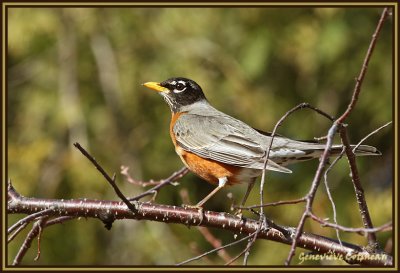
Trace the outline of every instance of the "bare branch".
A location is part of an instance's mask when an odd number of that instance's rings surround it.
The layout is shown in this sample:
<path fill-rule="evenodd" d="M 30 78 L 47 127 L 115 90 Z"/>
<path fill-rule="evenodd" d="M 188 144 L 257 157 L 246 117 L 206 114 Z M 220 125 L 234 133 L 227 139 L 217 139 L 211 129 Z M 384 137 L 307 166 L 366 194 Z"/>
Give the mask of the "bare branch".
<path fill-rule="evenodd" d="M 340 136 L 342 140 L 343 145 L 345 148 L 346 155 L 350 166 L 351 173 L 351 177 L 353 184 L 356 198 L 359 209 L 364 226 L 366 228 L 372 229 L 373 227 L 372 219 L 370 215 L 363 188 L 361 183 L 359 174 L 358 169 L 356 163 L 355 156 L 350 145 L 346 129 L 343 125 L 340 130 Z M 368 244 L 374 251 L 378 246 L 376 235 L 373 233 L 368 233 L 367 238 L 368 236 Z"/>
<path fill-rule="evenodd" d="M 34 257 L 34 261 L 38 261 L 40 257 L 41 251 L 40 245 L 41 241 L 41 236 L 43 231 L 43 227 L 47 219 L 47 217 L 41 217 L 43 218 L 38 221 L 38 227 L 37 244 L 37 254 L 35 258 Z"/>
<path fill-rule="evenodd" d="M 97 162 L 80 144 L 76 142 L 76 143 L 73 144 L 85 157 L 89 159 L 96 168 L 103 176 L 109 183 L 113 188 L 118 197 L 126 204 L 128 208 L 130 208 L 133 213 L 137 212 L 136 211 L 136 207 L 129 202 L 119 189 L 115 183 L 115 174 L 114 174 L 112 179 L 105 171 Z"/>
<path fill-rule="evenodd" d="M 194 257 L 177 264 L 178 266 L 183 265 L 206 256 L 226 248 L 237 244 L 248 239 L 249 238 L 255 234 L 253 233 L 239 240 L 225 245 L 217 248 L 215 248 L 198 256 Z"/>
<path fill-rule="evenodd" d="M 51 208 L 54 214 L 48 216 L 65 217 L 79 217 L 96 218 L 101 220 L 108 219 L 114 220 L 123 219 L 149 220 L 167 223 L 178 223 L 187 226 L 197 226 L 200 222 L 202 226 L 211 227 L 230 231 L 236 234 L 253 234 L 261 227 L 260 222 L 247 218 L 241 219 L 233 215 L 226 213 L 208 211 L 204 211 L 203 216 L 200 216 L 197 209 L 186 207 L 180 207 L 145 203 L 134 201 L 137 213 L 133 213 L 124 203 L 115 201 L 79 199 L 64 200 L 46 199 L 26 198 L 17 194 L 9 194 L 8 207 L 8 213 L 28 214 L 39 211 Z M 392 256 L 385 254 L 384 259 L 368 259 L 372 254 L 367 252 L 360 247 L 355 245 L 344 243 L 341 245 L 336 241 L 325 237 L 307 233 L 302 233 L 297 240 L 297 245 L 302 248 L 321 253 L 336 253 L 345 257 L 349 255 L 359 254 L 360 259 L 350 261 L 353 263 L 359 263 L 364 265 L 385 266 L 392 264 Z M 292 240 L 290 236 L 286 236 L 276 229 L 263 226 L 258 234 L 257 238 L 262 239 L 266 239 L 287 244 L 291 244 Z M 296 229 L 289 227 L 284 227 L 287 233 L 293 235 Z M 38 231 L 32 231 L 31 236 L 36 236 Z"/>
<path fill-rule="evenodd" d="M 31 246 L 32 242 L 37 235 L 38 237 L 38 234 L 41 230 L 41 226 L 42 226 L 45 219 L 38 220 L 40 221 L 35 222 L 31 230 L 26 237 L 25 241 L 24 241 L 19 250 L 13 261 L 12 265 L 19 265 L 22 259 L 25 255 L 27 251 Z"/>
<path fill-rule="evenodd" d="M 53 211 L 50 208 L 48 209 L 31 214 L 22 219 L 21 219 L 16 223 L 10 227 L 8 229 L 7 233 L 9 234 L 17 228 L 23 225 L 25 225 L 29 223 L 42 216 L 50 214 Z"/>
<path fill-rule="evenodd" d="M 214 248 L 215 249 L 220 248 L 222 245 L 221 240 L 217 239 L 210 231 L 208 228 L 204 227 L 198 227 L 198 229 L 203 236 Z M 218 254 L 225 262 L 228 262 L 231 258 L 230 256 L 224 248 L 221 248 Z"/>
<path fill-rule="evenodd" d="M 335 223 L 330 223 L 312 213 L 310 213 L 310 217 L 314 220 L 321 224 L 324 227 L 330 227 L 340 231 L 357 233 L 361 235 L 364 235 L 370 233 L 374 233 L 382 231 L 388 231 L 392 230 L 392 223 L 391 221 L 379 227 L 373 228 L 372 229 L 366 228 L 351 228 L 339 225 Z"/>
<path fill-rule="evenodd" d="M 320 182 L 323 172 L 328 161 L 328 159 L 333 140 L 333 137 L 337 130 L 337 125 L 335 124 L 329 129 L 328 134 L 327 141 L 324 152 L 321 156 L 319 165 L 316 172 L 309 192 L 306 197 L 306 207 L 302 216 L 298 224 L 294 238 L 292 242 L 290 251 L 287 258 L 285 262 L 286 265 L 289 265 L 291 260 L 294 256 L 297 243 L 302 233 L 306 218 L 308 218 L 311 211 L 313 201 L 314 201 L 315 194 Z"/>
<path fill-rule="evenodd" d="M 331 193 L 328 182 L 328 174 L 330 171 L 335 165 L 343 156 L 345 151 L 344 152 L 344 148 L 336 159 L 335 157 L 335 159 L 326 170 L 324 174 L 324 183 L 328 198 L 331 204 L 333 213 L 333 220 L 336 225 L 337 223 L 337 215 L 336 206 Z M 341 240 L 339 230 L 336 229 L 336 236 L 340 244 L 341 244 Z"/>
<path fill-rule="evenodd" d="M 208 228 L 199 226 L 197 228 L 199 231 L 208 242 L 216 249 L 220 249 L 220 251 L 218 251 L 218 255 L 226 262 L 227 262 L 232 259 L 231 258 L 230 256 L 224 248 L 220 248 L 222 245 L 221 241 L 214 236 L 210 231 Z M 191 203 L 188 192 L 186 189 L 182 189 L 179 193 L 181 197 L 184 204 L 189 204 Z"/>
<path fill-rule="evenodd" d="M 290 200 L 285 200 L 273 202 L 263 204 L 264 207 L 273 206 L 288 205 L 292 204 L 296 204 L 301 203 L 306 201 L 306 199 L 307 198 L 303 197 L 302 198 Z M 260 205 L 251 205 L 253 206 L 248 206 L 244 207 L 236 206 L 234 207 L 237 208 L 247 210 L 251 210 L 256 208 L 260 208 L 262 206 Z"/>
<path fill-rule="evenodd" d="M 157 181 L 152 180 L 147 181 L 143 181 L 134 179 L 129 173 L 129 167 L 127 166 L 123 166 L 122 164 L 120 173 L 124 176 L 125 176 L 127 182 L 133 185 L 144 187 L 150 186 L 153 185 L 157 185 L 163 182 L 161 181 L 163 180 Z"/>
<path fill-rule="evenodd" d="M 377 42 L 377 39 L 383 26 L 384 22 L 389 15 L 389 8 L 384 8 L 382 12 L 381 16 L 376 28 L 375 32 L 373 33 L 371 41 L 362 65 L 361 71 L 356 79 L 356 84 L 354 88 L 352 98 L 345 112 L 338 118 L 336 122 L 340 124 L 344 123 L 345 119 L 349 116 L 351 112 L 354 108 L 359 96 L 361 89 L 362 84 L 367 71 L 368 65 Z"/>
<path fill-rule="evenodd" d="M 281 118 L 276 124 L 271 134 L 271 140 L 269 145 L 266 151 L 266 153 L 263 170 L 262 172 L 260 188 L 260 221 L 262 218 L 265 222 L 268 218 L 264 217 L 264 212 L 263 210 L 264 206 L 264 202 L 263 198 L 264 194 L 264 190 L 265 178 L 267 169 L 266 169 L 269 156 L 272 145 L 277 129 L 289 115 L 300 109 L 308 108 L 315 111 L 320 114 L 324 116 L 332 121 L 334 120 L 334 118 L 330 116 L 330 115 L 319 109 L 314 107 L 307 103 L 301 103 L 295 107 L 285 113 L 285 115 L 281 117 Z M 254 239 L 248 246 L 248 248 L 250 248 L 252 243 L 254 243 Z M 258 236 L 256 232 L 255 237 Z"/>
<path fill-rule="evenodd" d="M 7 240 L 7 243 L 9 243 L 28 225 L 28 222 L 25 222 L 19 226 L 15 231 L 15 232 L 10 235 L 9 236 Z"/>
<path fill-rule="evenodd" d="M 160 180 L 158 184 L 152 188 L 134 197 L 128 198 L 128 200 L 132 201 L 139 200 L 144 197 L 150 195 L 154 194 L 154 192 L 158 192 L 159 190 L 165 186 L 170 185 L 175 185 L 174 182 L 178 180 L 187 174 L 190 171 L 185 167 L 184 167 L 170 175 L 168 178 Z"/>
<path fill-rule="evenodd" d="M 327 160 L 332 143 L 333 137 L 337 130 L 339 130 L 342 141 L 351 169 L 353 183 L 356 193 L 357 202 L 359 206 L 365 228 L 373 228 L 372 222 L 365 199 L 364 193 L 359 178 L 355 160 L 355 156 L 352 152 L 348 139 L 345 126 L 342 124 L 354 108 L 361 90 L 361 86 L 363 82 L 369 62 L 379 34 L 382 28 L 384 22 L 388 15 L 388 8 L 384 8 L 382 14 L 372 38 L 365 58 L 359 75 L 356 80 L 356 83 L 351 100 L 346 111 L 334 122 L 328 133 L 326 147 L 320 159 L 320 163 L 316 172 L 309 194 L 308 192 L 306 208 L 298 224 L 295 237 L 292 243 L 291 249 L 287 258 L 285 264 L 289 265 L 294 255 L 298 239 L 303 229 L 306 219 L 310 217 L 312 205 L 316 190 L 320 183 L 321 176 L 327 162 Z M 377 244 L 375 233 L 368 233 L 368 239 L 369 245 L 372 251 L 376 250 Z"/>
<path fill-rule="evenodd" d="M 362 139 L 359 142 L 353 149 L 353 154 L 361 144 L 367 139 L 389 125 L 392 124 L 392 121 L 391 121 L 387 123 L 378 128 L 370 133 Z"/>

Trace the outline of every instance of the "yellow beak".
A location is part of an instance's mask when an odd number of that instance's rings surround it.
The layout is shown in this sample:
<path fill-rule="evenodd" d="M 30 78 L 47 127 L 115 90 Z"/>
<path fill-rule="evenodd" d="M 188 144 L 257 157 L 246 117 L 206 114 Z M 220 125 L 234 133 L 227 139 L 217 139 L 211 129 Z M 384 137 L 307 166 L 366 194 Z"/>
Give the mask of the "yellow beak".
<path fill-rule="evenodd" d="M 164 87 L 160 86 L 160 84 L 156 82 L 145 82 L 147 83 L 142 84 L 146 87 L 154 90 L 158 92 L 164 92 L 168 93 L 169 91 L 169 89 Z"/>

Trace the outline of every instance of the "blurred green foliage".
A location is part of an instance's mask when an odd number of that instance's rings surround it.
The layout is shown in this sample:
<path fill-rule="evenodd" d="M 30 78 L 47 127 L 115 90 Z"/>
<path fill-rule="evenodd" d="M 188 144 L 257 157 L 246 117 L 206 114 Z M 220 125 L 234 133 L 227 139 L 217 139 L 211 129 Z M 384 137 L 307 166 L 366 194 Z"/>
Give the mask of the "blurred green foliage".
<path fill-rule="evenodd" d="M 158 95 L 141 86 L 146 81 L 161 81 L 173 76 L 187 77 L 199 82 L 213 106 L 262 130 L 270 130 L 284 113 L 301 102 L 307 102 L 335 116 L 343 112 L 349 101 L 368 46 L 382 9 L 377 7 L 321 8 L 274 8 L 270 7 L 242 8 L 146 8 L 130 7 L 78 8 L 13 7 L 8 9 L 7 98 L 8 176 L 22 195 L 43 198 L 80 198 L 117 199 L 110 187 L 88 161 L 71 144 L 77 141 L 88 149 L 109 173 L 118 173 L 121 165 L 129 166 L 131 175 L 138 180 L 163 179 L 183 165 L 174 151 L 168 132 L 170 114 L 168 108 Z M 34 262 L 35 244 L 24 259 L 24 265 L 166 265 L 176 263 L 212 248 L 195 228 L 144 221 L 117 221 L 109 232 L 101 222 L 91 219 L 81 219 L 46 229 L 42 236 L 40 261 Z M 357 106 L 347 121 L 352 142 L 356 142 L 378 127 L 392 119 L 393 46 L 393 23 L 390 17 L 382 31 L 368 70 Z M 358 162 L 374 225 L 382 225 L 392 217 L 392 169 L 393 131 L 389 126 L 366 141 L 383 152 L 381 157 L 361 157 Z M 265 202 L 291 199 L 303 196 L 309 188 L 317 165 L 317 160 L 289 167 L 294 171 L 292 175 L 269 173 L 266 182 Z M 349 169 L 345 159 L 330 172 L 329 183 L 337 207 L 339 224 L 356 227 L 362 226 L 349 175 Z M 325 135 L 331 123 L 307 109 L 290 116 L 279 130 L 280 134 L 299 139 L 309 139 Z M 157 197 L 156 202 L 174 205 L 183 204 L 179 192 L 186 189 L 193 204 L 204 197 L 213 187 L 190 173 L 177 186 L 163 189 Z M 250 256 L 250 265 L 282 264 L 289 250 L 288 246 L 266 241 L 255 243 Z M 266 208 L 267 215 L 277 223 L 285 225 L 296 225 L 302 212 L 303 205 Z M 207 209 L 228 211 L 231 203 L 226 194 L 231 191 L 236 202 L 242 198 L 246 185 L 225 189 L 205 205 Z M 332 208 L 322 185 L 314 203 L 314 213 L 332 219 Z M 118 174 L 118 184 L 126 195 L 133 196 L 145 190 L 128 183 Z M 335 238 L 335 232 L 311 222 L 306 227 L 308 231 Z M 364 245 L 367 239 L 355 234 L 341 234 L 343 240 Z M 8 260 L 12 260 L 24 237 L 20 236 L 9 245 Z M 210 231 L 224 243 L 233 241 L 233 234 L 218 230 Z M 217 255 L 211 255 L 208 260 L 198 261 L 192 264 L 224 264 Z M 259 203 L 258 185 L 251 194 L 248 204 Z M 226 250 L 233 257 L 244 248 L 242 244 Z M 378 237 L 383 247 L 391 235 L 382 232 Z M 9 224 L 14 223 L 20 216 L 9 216 Z"/>

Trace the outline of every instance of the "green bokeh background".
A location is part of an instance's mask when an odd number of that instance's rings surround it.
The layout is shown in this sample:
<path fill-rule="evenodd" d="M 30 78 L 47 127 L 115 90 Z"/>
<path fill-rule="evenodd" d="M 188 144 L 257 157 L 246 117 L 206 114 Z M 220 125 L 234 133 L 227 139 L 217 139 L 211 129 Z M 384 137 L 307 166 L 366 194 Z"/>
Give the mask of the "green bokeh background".
<path fill-rule="evenodd" d="M 131 175 L 138 180 L 162 179 L 182 167 L 168 135 L 170 114 L 167 106 L 157 94 L 141 86 L 146 81 L 161 81 L 173 76 L 185 76 L 198 82 L 213 105 L 219 109 L 265 131 L 270 131 L 282 115 L 300 102 L 307 102 L 335 116 L 340 115 L 347 106 L 372 35 L 382 11 L 381 7 L 315 8 L 280 8 L 266 7 L 244 8 L 149 8 L 130 7 L 78 8 L 27 8 L 13 7 L 8 9 L 7 97 L 8 176 L 21 195 L 44 198 L 83 198 L 117 200 L 113 190 L 88 161 L 71 144 L 77 141 L 90 151 L 109 173 L 116 172 L 118 184 L 127 196 L 134 196 L 146 189 L 128 184 L 119 172 L 121 165 L 129 166 Z M 117 221 L 109 232 L 98 219 L 80 219 L 46 229 L 42 235 L 40 260 L 34 263 L 36 240 L 23 261 L 23 265 L 172 265 L 213 248 L 195 228 L 145 221 Z M 355 143 L 372 131 L 392 119 L 393 57 L 393 23 L 390 17 L 385 23 L 370 64 L 356 109 L 347 120 L 350 139 Z M 359 157 L 358 164 L 374 225 L 380 225 L 392 220 L 392 174 L 393 130 L 388 126 L 366 142 L 377 147 L 384 153 L 381 157 Z M 316 160 L 289 167 L 295 172 L 291 175 L 270 172 L 267 176 L 265 202 L 300 198 L 309 189 L 317 164 Z M 337 207 L 339 224 L 355 227 L 362 225 L 345 158 L 330 172 L 329 183 Z M 289 117 L 279 129 L 279 133 L 292 138 L 303 139 L 324 136 L 331 125 L 326 119 L 308 110 L 302 110 Z M 158 204 L 182 205 L 181 193 L 186 190 L 193 205 L 214 188 L 191 173 L 181 180 L 179 186 L 164 188 L 155 199 Z M 249 265 L 281 265 L 289 252 L 289 246 L 267 241 L 259 241 L 252 248 Z M 296 226 L 304 205 L 266 208 L 267 215 L 278 224 Z M 231 191 L 237 203 L 242 197 L 247 185 L 240 185 L 222 191 L 205 205 L 207 209 L 228 212 L 232 201 L 226 196 Z M 332 208 L 322 185 L 318 192 L 313 209 L 318 216 L 332 218 Z M 309 221 L 305 230 L 335 238 L 335 232 Z M 10 263 L 26 235 L 27 230 L 8 245 L 8 259 Z M 191 265 L 221 265 L 225 262 L 214 254 Z M 365 245 L 366 239 L 360 235 L 341 233 L 341 239 L 352 243 Z M 232 242 L 235 236 L 228 232 L 210 229 L 212 233 L 224 243 Z M 387 232 L 378 235 L 382 248 L 388 244 L 392 235 Z M 233 258 L 244 248 L 245 243 L 226 249 Z M 248 204 L 259 203 L 258 184 L 251 195 Z M 9 226 L 21 216 L 8 216 Z M 332 264 L 328 261 L 309 262 L 304 264 Z"/>

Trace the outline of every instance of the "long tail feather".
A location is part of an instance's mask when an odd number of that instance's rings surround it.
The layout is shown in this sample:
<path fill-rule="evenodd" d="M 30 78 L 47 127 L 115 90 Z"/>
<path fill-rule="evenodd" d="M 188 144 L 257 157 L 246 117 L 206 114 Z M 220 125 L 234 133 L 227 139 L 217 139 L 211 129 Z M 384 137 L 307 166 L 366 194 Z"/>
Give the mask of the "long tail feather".
<path fill-rule="evenodd" d="M 357 156 L 372 155 L 381 155 L 381 153 L 379 150 L 372 146 L 366 145 L 361 145 L 356 149 L 355 153 Z M 333 145 L 332 148 L 332 153 L 334 154 L 338 154 L 342 151 L 343 147 L 342 145 Z M 354 149 L 356 146 L 357 145 L 352 145 L 350 146 Z"/>

